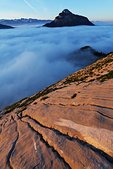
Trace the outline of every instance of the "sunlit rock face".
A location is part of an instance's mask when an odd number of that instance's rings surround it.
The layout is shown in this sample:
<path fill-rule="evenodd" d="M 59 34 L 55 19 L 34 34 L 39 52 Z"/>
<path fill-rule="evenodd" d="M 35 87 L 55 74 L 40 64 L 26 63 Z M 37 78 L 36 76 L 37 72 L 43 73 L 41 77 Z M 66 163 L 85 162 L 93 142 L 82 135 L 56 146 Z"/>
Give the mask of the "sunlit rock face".
<path fill-rule="evenodd" d="M 50 23 L 45 24 L 44 26 L 49 27 L 58 27 L 71 26 L 86 25 L 87 25 L 93 26 L 94 24 L 88 20 L 88 18 L 83 16 L 77 15 L 74 14 L 67 9 L 64 10 L 60 13 L 59 14 L 55 19 L 55 20 Z"/>
<path fill-rule="evenodd" d="M 61 81 L 30 97 L 22 100 L 8 107 L 1 112 L 0 121 L 0 169 L 7 169 L 12 168 L 21 169 L 29 169 L 33 168 L 40 169 L 44 168 L 49 169 L 66 169 L 70 168 L 77 169 L 112 169 L 113 167 L 113 97 L 112 93 L 113 89 L 113 55 L 112 53 L 107 56 L 97 61 L 93 64 L 67 77 Z"/>

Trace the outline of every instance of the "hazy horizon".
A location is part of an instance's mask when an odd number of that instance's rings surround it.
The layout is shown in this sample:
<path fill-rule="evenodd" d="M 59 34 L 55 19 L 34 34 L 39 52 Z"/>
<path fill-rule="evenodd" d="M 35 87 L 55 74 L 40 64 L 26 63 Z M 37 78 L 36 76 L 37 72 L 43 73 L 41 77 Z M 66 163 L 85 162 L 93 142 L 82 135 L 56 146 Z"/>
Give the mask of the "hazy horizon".
<path fill-rule="evenodd" d="M 42 20 L 42 21 L 45 20 L 46 21 L 46 20 L 53 20 L 48 18 L 48 19 L 46 18 L 46 19 L 42 19 L 42 18 L 20 17 L 20 18 L 0 18 L 0 20 L 16 20 L 16 19 L 37 19 L 37 20 Z M 113 20 L 91 20 L 92 22 L 113 22 Z M 54 19 L 53 19 L 54 20 Z"/>

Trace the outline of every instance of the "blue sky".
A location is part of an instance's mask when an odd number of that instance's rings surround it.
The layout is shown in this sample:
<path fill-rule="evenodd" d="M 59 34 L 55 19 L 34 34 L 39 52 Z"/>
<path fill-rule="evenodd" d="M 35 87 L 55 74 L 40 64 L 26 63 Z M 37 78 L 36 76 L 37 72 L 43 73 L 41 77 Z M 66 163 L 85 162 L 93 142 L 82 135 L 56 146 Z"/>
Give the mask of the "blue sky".
<path fill-rule="evenodd" d="M 33 18 L 48 19 L 52 19 L 60 12 L 64 9 L 67 8 L 73 12 L 74 13 L 83 15 L 87 16 L 90 20 L 96 20 L 113 21 L 113 0 L 0 0 L 0 18 L 19 18 L 24 17 L 29 18 L 29 17 Z"/>

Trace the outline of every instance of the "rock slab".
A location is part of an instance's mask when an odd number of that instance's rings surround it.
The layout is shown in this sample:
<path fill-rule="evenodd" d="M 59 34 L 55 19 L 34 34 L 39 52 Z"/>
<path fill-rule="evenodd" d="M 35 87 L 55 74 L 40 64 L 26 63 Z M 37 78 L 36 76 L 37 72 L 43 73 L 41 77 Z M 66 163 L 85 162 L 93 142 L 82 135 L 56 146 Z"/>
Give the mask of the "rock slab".
<path fill-rule="evenodd" d="M 113 169 L 113 94 L 113 52 L 107 56 L 97 61 L 93 64 L 67 77 L 61 81 L 30 97 L 20 101 L 2 111 L 0 117 L 0 169 L 49 169 Z"/>

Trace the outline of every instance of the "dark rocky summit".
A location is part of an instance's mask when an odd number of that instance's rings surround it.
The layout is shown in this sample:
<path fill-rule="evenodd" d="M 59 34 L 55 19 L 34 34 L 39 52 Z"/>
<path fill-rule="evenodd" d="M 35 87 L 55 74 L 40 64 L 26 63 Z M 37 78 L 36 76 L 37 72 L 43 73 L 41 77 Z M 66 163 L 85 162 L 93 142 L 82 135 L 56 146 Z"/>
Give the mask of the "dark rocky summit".
<path fill-rule="evenodd" d="M 10 29 L 14 27 L 11 26 L 0 24 L 0 29 Z"/>
<path fill-rule="evenodd" d="M 77 15 L 74 14 L 67 9 L 63 10 L 59 15 L 59 16 L 56 17 L 55 20 L 50 23 L 45 24 L 44 26 L 49 27 L 58 27 L 71 26 L 86 25 L 88 25 L 93 26 L 94 24 L 88 20 L 88 18 L 83 16 Z"/>

